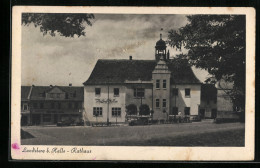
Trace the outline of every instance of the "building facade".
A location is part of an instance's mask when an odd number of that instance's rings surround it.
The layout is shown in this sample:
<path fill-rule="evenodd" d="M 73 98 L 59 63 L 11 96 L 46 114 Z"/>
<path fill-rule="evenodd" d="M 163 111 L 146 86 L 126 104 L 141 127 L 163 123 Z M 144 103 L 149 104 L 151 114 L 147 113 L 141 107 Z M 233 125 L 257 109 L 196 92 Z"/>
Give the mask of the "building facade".
<path fill-rule="evenodd" d="M 201 89 L 201 96 L 200 113 L 200 117 L 203 119 L 207 119 L 211 118 L 212 119 L 216 118 L 217 114 L 217 88 L 212 84 L 202 84 Z"/>
<path fill-rule="evenodd" d="M 149 106 L 150 111 L 153 111 L 153 120 L 167 120 L 170 115 L 176 115 L 181 111 L 181 115 L 194 116 L 199 115 L 199 108 L 201 101 L 201 82 L 197 79 L 187 61 L 180 59 L 170 59 L 170 53 L 166 51 L 166 43 L 162 39 L 160 34 L 160 40 L 156 42 L 155 51 L 155 56 L 153 60 L 134 60 L 131 55 L 128 59 L 102 59 L 98 60 L 88 80 L 84 84 L 84 98 L 85 118 L 91 122 L 125 122 L 127 113 L 127 106 L 132 105 L 137 106 L 137 114 L 138 116 L 140 106 L 145 104 Z"/>
<path fill-rule="evenodd" d="M 21 86 L 21 97 L 22 95 L 21 102 L 21 125 L 50 125 L 55 124 L 60 121 L 65 121 L 63 120 L 71 119 L 75 121 L 78 121 L 82 119 L 84 96 L 83 87 L 65 86 L 37 86 L 31 85 L 33 86 Z"/>

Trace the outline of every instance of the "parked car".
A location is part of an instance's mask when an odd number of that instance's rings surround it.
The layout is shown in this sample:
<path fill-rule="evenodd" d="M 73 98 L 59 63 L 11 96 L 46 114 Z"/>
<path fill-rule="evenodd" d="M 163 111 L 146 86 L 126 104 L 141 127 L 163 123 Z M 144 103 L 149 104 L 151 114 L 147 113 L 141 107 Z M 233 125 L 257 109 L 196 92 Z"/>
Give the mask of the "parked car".
<path fill-rule="evenodd" d="M 149 118 L 145 117 L 141 117 L 139 118 L 130 120 L 129 123 L 130 126 L 139 125 L 148 125 L 149 121 Z"/>
<path fill-rule="evenodd" d="M 190 120 L 193 122 L 200 122 L 201 121 L 201 117 L 198 115 L 192 115 L 194 116 L 190 116 Z"/>
<path fill-rule="evenodd" d="M 84 120 L 81 120 L 75 123 L 77 124 L 75 125 L 80 126 L 84 126 Z"/>
<path fill-rule="evenodd" d="M 66 120 L 58 122 L 57 121 L 57 126 L 70 126 L 74 124 L 74 120 L 70 119 Z"/>

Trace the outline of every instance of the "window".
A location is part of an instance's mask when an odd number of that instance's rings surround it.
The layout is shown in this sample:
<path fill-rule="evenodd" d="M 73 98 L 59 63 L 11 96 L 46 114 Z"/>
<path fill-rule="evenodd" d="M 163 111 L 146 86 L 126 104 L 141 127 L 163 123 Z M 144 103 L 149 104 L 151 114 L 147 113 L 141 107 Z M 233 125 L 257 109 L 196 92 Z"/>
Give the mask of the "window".
<path fill-rule="evenodd" d="M 240 107 L 236 106 L 233 106 L 233 111 L 239 112 L 240 111 Z"/>
<path fill-rule="evenodd" d="M 173 88 L 173 94 L 174 96 L 178 96 L 178 88 Z"/>
<path fill-rule="evenodd" d="M 166 86 L 166 80 L 163 80 L 163 87 L 165 90 Z"/>
<path fill-rule="evenodd" d="M 166 99 L 163 99 L 163 107 L 166 107 Z"/>
<path fill-rule="evenodd" d="M 134 97 L 138 98 L 142 98 L 140 97 L 144 98 L 145 94 L 145 92 L 144 88 L 135 88 L 134 91 Z"/>
<path fill-rule="evenodd" d="M 156 108 L 159 108 L 160 107 L 160 103 L 159 99 L 156 99 Z"/>
<path fill-rule="evenodd" d="M 70 93 L 70 97 L 74 97 L 73 93 Z"/>
<path fill-rule="evenodd" d="M 61 103 L 59 101 L 57 104 L 58 109 L 61 109 Z"/>
<path fill-rule="evenodd" d="M 95 88 L 95 94 L 96 96 L 100 96 L 101 90 L 101 88 Z"/>
<path fill-rule="evenodd" d="M 26 104 L 23 105 L 23 110 L 28 110 L 28 105 Z"/>
<path fill-rule="evenodd" d="M 185 107 L 184 110 L 184 114 L 186 115 L 190 115 L 190 107 Z"/>
<path fill-rule="evenodd" d="M 54 98 L 54 94 L 52 93 L 50 93 L 50 98 Z"/>
<path fill-rule="evenodd" d="M 211 104 L 210 103 L 209 99 L 208 101 L 207 99 L 207 105 Z"/>
<path fill-rule="evenodd" d="M 156 88 L 159 89 L 160 87 L 160 80 L 156 80 Z"/>
<path fill-rule="evenodd" d="M 114 96 L 119 96 L 119 88 L 114 88 Z"/>
<path fill-rule="evenodd" d="M 65 99 L 68 99 L 68 93 L 65 93 Z"/>
<path fill-rule="evenodd" d="M 178 107 L 173 107 L 172 111 L 172 115 L 178 115 Z"/>
<path fill-rule="evenodd" d="M 43 122 L 51 122 L 51 114 L 44 114 L 43 117 Z"/>
<path fill-rule="evenodd" d="M 54 109 L 55 107 L 55 105 L 52 101 L 51 106 L 51 108 Z"/>
<path fill-rule="evenodd" d="M 72 104 L 70 102 L 68 105 L 69 110 L 70 109 L 72 108 Z"/>
<path fill-rule="evenodd" d="M 44 107 L 44 103 L 40 103 L 40 108 L 43 109 Z"/>
<path fill-rule="evenodd" d="M 33 107 L 35 108 L 39 108 L 38 107 L 37 103 L 33 103 Z"/>
<path fill-rule="evenodd" d="M 120 117 L 121 115 L 121 108 L 114 108 L 116 107 L 112 108 L 112 117 Z"/>
<path fill-rule="evenodd" d="M 102 107 L 93 107 L 93 116 L 102 116 Z"/>
<path fill-rule="evenodd" d="M 185 90 L 185 97 L 190 97 L 190 90 L 191 89 L 187 88 Z"/>
<path fill-rule="evenodd" d="M 60 98 L 60 93 L 57 93 L 57 98 Z"/>

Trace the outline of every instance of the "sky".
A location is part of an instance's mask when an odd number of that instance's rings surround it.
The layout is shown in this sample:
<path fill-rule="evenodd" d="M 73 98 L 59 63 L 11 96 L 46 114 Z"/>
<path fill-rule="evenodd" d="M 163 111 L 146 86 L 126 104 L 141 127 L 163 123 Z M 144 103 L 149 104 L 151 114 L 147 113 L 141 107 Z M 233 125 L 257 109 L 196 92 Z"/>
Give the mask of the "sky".
<path fill-rule="evenodd" d="M 32 25 L 26 26 L 22 26 L 22 85 L 28 86 L 33 84 L 38 86 L 53 85 L 58 85 L 65 86 L 71 83 L 74 86 L 82 86 L 82 83 L 86 81 L 91 73 L 98 59 L 129 59 L 130 54 L 135 59 L 140 59 L 151 60 L 156 59 L 154 55 L 155 51 L 154 47 L 160 36 L 161 32 L 163 40 L 167 40 L 167 32 L 171 29 L 177 30 L 179 28 L 185 26 L 188 22 L 185 15 L 145 15 L 99 14 L 95 14 L 95 18 L 92 26 L 86 26 L 86 36 L 74 37 L 65 37 L 57 35 L 53 37 L 49 35 L 43 35 L 40 31 L 39 27 L 35 27 Z M 192 67 L 193 70 L 198 79 L 203 82 L 209 74 L 205 71 Z M 173 57 L 177 54 L 186 53 L 186 50 L 178 51 L 176 49 L 169 47 L 166 48 L 170 50 L 170 56 Z"/>

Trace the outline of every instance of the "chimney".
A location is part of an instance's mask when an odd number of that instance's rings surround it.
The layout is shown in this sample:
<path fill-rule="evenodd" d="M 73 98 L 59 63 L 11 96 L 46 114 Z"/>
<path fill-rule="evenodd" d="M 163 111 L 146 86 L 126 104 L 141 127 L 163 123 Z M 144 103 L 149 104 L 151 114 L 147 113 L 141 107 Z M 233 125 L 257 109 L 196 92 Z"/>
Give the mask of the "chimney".
<path fill-rule="evenodd" d="M 54 85 L 50 85 L 50 88 L 54 87 L 52 86 Z"/>
<path fill-rule="evenodd" d="M 72 85 L 72 83 L 69 83 L 70 88 Z"/>
<path fill-rule="evenodd" d="M 132 56 L 129 56 L 129 60 L 132 60 Z"/>

